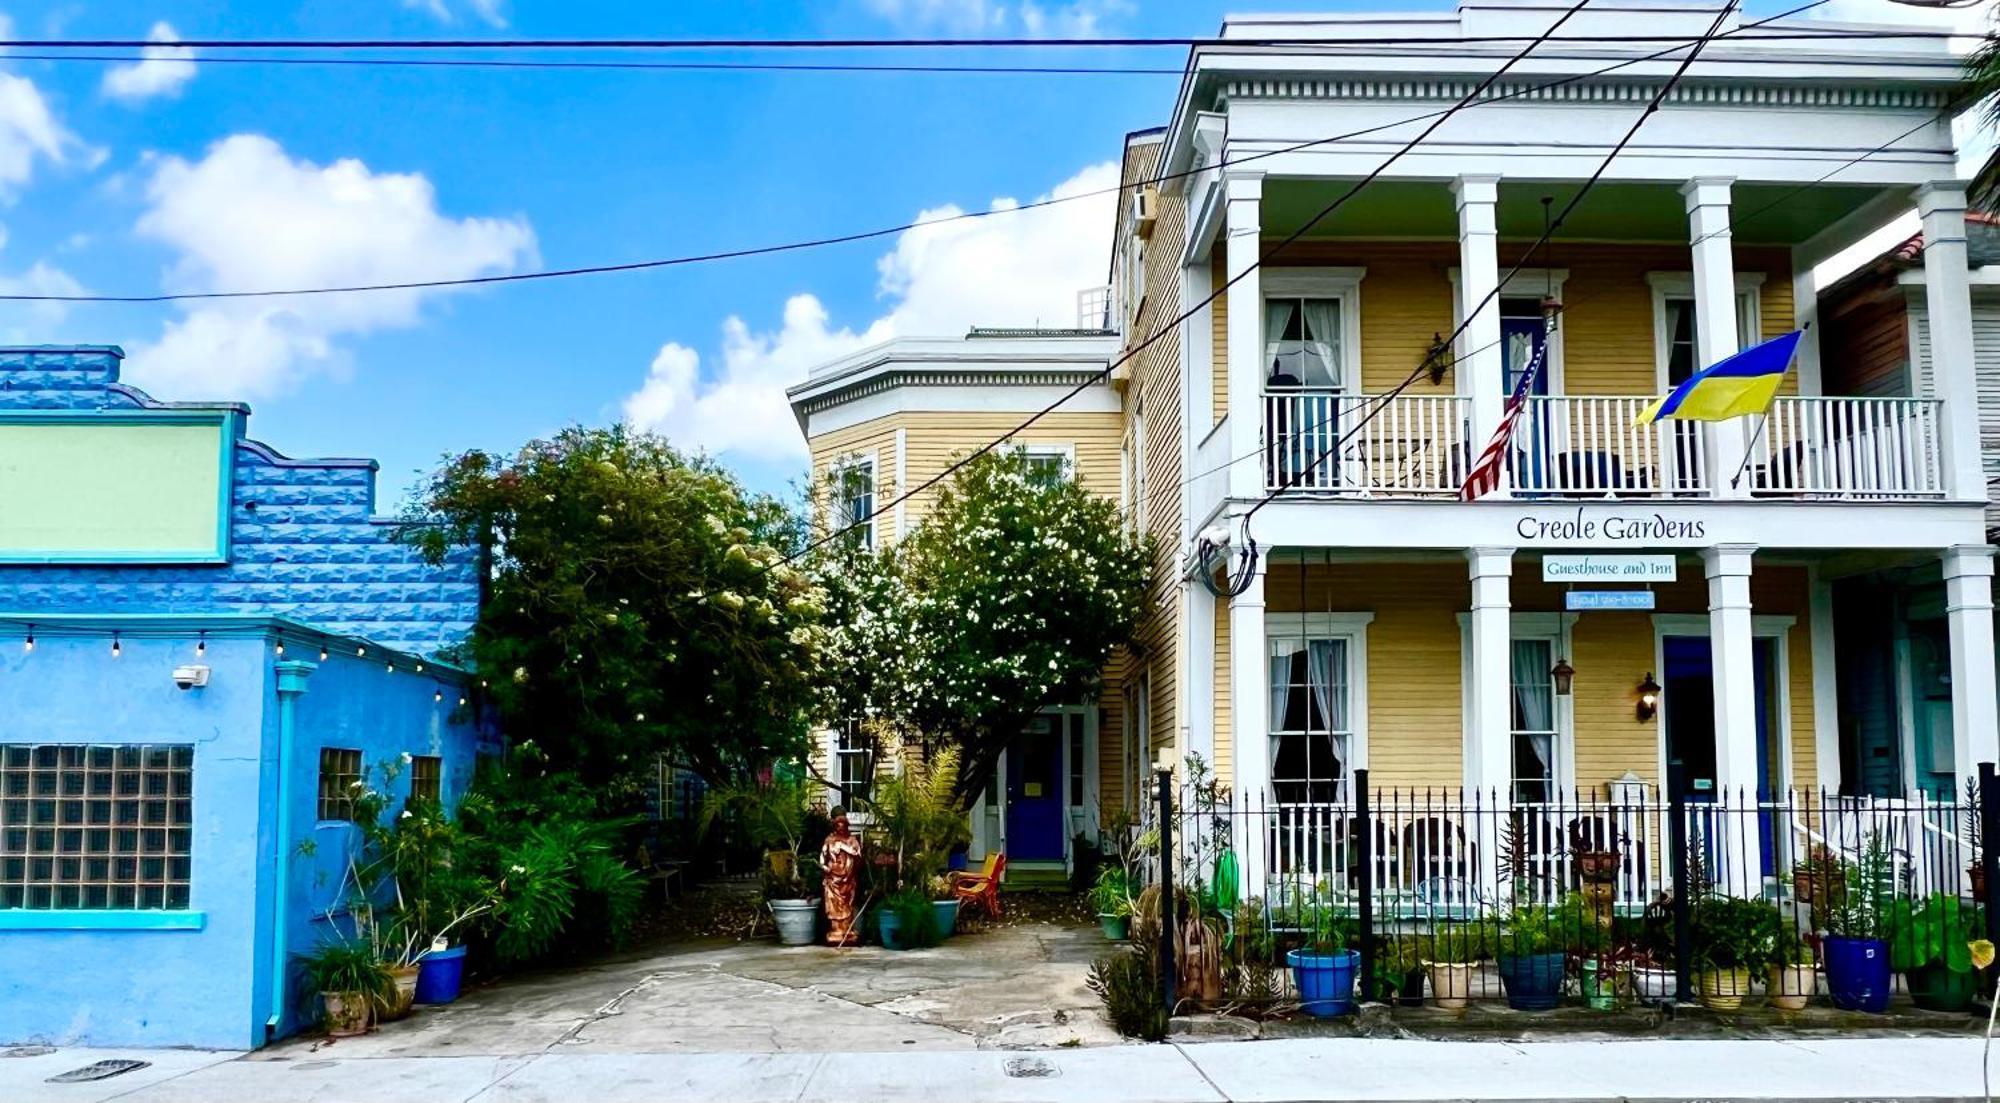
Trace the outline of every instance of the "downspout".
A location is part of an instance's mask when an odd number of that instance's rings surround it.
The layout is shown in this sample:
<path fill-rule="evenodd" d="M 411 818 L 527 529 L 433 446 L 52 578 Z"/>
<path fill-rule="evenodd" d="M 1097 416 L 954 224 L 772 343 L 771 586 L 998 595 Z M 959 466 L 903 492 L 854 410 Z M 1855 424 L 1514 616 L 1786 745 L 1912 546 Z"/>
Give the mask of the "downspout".
<path fill-rule="evenodd" d="M 280 1028 L 286 998 L 288 951 L 286 936 L 289 896 L 289 868 L 292 849 L 292 818 L 294 789 L 297 697 L 307 691 L 307 682 L 317 665 L 307 661 L 283 661 L 276 664 L 279 718 L 277 839 L 272 910 L 272 930 L 269 989 L 270 1013 L 265 1026 L 265 1041 L 274 1040 Z"/>

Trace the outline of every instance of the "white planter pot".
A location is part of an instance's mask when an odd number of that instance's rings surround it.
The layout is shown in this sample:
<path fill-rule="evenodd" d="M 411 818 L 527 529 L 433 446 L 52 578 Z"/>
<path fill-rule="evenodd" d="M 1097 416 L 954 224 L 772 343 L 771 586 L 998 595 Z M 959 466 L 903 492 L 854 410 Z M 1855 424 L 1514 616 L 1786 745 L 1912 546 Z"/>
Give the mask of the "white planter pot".
<path fill-rule="evenodd" d="M 1675 973 L 1672 969 L 1634 968 L 1631 973 L 1635 993 L 1643 1003 L 1658 1003 L 1673 999 L 1676 993 L 1677 982 Z"/>
<path fill-rule="evenodd" d="M 778 931 L 779 940 L 782 945 L 799 946 L 812 944 L 816 940 L 819 914 L 819 901 L 807 899 L 771 900 L 769 906 L 773 914 Z"/>

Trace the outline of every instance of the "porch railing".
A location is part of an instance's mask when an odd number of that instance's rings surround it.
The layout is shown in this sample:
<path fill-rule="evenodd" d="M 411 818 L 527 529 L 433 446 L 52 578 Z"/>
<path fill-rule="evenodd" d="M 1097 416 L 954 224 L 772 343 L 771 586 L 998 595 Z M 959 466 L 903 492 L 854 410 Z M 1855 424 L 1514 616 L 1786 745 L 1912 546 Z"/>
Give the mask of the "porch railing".
<path fill-rule="evenodd" d="M 1450 395 L 1399 396 L 1392 398 L 1350 394 L 1328 389 L 1292 388 L 1264 394 L 1264 467 L 1266 488 L 1370 496 L 1441 496 L 1456 493 L 1468 467 L 1466 439 L 1470 400 Z"/>
<path fill-rule="evenodd" d="M 1944 494 L 1940 433 L 1941 401 L 1921 398 L 1790 397 L 1777 399 L 1754 455 L 1749 476 L 1753 494 L 1767 495 L 1882 497 L 1930 497 Z"/>
<path fill-rule="evenodd" d="M 1454 395 L 1368 396 L 1315 388 L 1288 388 L 1263 395 L 1263 466 L 1266 489 L 1363 497 L 1445 497 L 1456 493 L 1490 430 L 1470 425 L 1470 400 Z M 1755 436 L 1743 474 L 1752 494 L 1761 497 L 1887 499 L 1939 497 L 1944 493 L 1940 399 L 1789 396 L 1776 401 L 1765 424 L 1744 423 Z M 1712 457 L 1703 424 L 1677 421 L 1635 424 L 1651 396 L 1544 396 L 1530 399 L 1515 429 L 1508 462 L 1512 489 L 1519 497 L 1628 498 L 1711 497 L 1717 490 L 1710 460 L 1729 477 L 1743 456 Z"/>

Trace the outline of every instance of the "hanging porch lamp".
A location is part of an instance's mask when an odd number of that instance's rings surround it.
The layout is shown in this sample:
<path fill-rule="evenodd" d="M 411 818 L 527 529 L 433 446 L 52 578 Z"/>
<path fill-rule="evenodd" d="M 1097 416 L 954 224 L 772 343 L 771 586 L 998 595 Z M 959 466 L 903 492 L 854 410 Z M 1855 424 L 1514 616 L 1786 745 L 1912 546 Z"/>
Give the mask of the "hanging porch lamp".
<path fill-rule="evenodd" d="M 1564 659 L 1559 657 L 1549 672 L 1554 681 L 1554 691 L 1557 696 L 1571 696 L 1575 669 Z"/>
<path fill-rule="evenodd" d="M 1655 680 L 1652 673 L 1648 672 L 1638 687 L 1638 701 L 1636 709 L 1637 719 L 1642 722 L 1651 721 L 1656 714 L 1661 687 Z"/>

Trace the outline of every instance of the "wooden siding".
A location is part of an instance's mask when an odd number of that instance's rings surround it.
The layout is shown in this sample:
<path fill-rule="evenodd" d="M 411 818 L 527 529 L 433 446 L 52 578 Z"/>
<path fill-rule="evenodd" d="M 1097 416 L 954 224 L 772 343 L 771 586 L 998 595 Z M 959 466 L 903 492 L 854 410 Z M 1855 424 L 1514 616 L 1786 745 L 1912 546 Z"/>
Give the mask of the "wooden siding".
<path fill-rule="evenodd" d="M 1227 331 L 1230 293 L 1226 292 L 1215 298 L 1211 306 L 1211 366 L 1212 422 L 1219 423 L 1227 413 L 1229 401 Z M 1211 275 L 1211 293 L 1221 290 L 1227 280 L 1226 244 L 1218 243 L 1212 252 L 1210 267 Z"/>
<path fill-rule="evenodd" d="M 1829 394 L 1880 397 L 1909 396 L 1912 390 L 1908 303 L 1901 287 L 1874 288 L 1843 303 L 1823 304 L 1824 330 L 1821 344 L 1823 389 Z"/>
<path fill-rule="evenodd" d="M 1212 765 L 1219 782 L 1225 785 L 1233 784 L 1233 761 L 1234 757 L 1232 696 L 1229 606 L 1227 601 L 1219 600 L 1215 603 L 1214 652 L 1212 669 L 1213 685 L 1213 737 L 1215 761 Z"/>

